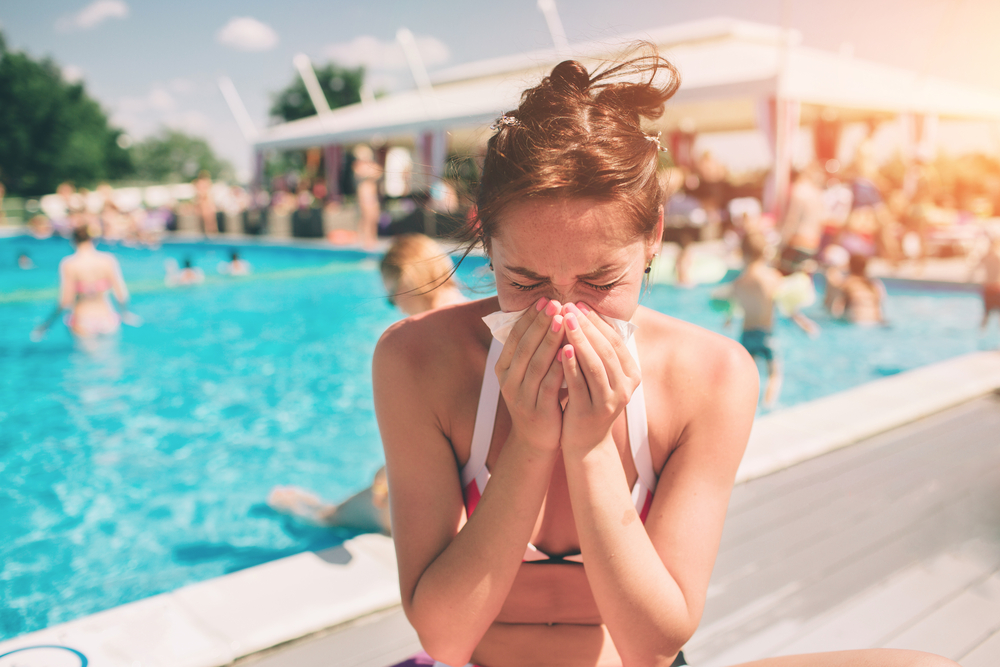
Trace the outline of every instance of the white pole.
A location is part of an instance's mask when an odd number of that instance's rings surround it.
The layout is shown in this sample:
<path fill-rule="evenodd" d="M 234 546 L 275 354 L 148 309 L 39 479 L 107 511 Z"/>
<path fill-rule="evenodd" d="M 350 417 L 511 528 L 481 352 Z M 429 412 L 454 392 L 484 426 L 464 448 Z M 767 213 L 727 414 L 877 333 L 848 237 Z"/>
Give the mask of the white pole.
<path fill-rule="evenodd" d="M 221 76 L 218 81 L 219 88 L 223 95 L 237 124 L 240 128 L 242 133 L 247 141 L 252 143 L 257 136 L 257 131 L 243 102 L 230 78 L 226 76 Z"/>
<path fill-rule="evenodd" d="M 396 36 L 398 41 L 402 47 L 423 102 L 426 112 L 430 115 L 436 117 L 437 113 L 436 98 L 415 39 L 411 31 L 403 27 L 398 29 Z"/>
<path fill-rule="evenodd" d="M 554 0 L 538 0 L 537 4 L 539 9 L 543 13 L 552 39 L 556 49 L 557 53 L 566 54 L 569 52 L 569 44 Z"/>
<path fill-rule="evenodd" d="M 293 58 L 293 62 L 299 73 L 304 83 L 310 98 L 318 114 L 323 115 L 330 114 L 331 110 L 314 71 L 310 60 L 307 55 L 300 53 Z"/>

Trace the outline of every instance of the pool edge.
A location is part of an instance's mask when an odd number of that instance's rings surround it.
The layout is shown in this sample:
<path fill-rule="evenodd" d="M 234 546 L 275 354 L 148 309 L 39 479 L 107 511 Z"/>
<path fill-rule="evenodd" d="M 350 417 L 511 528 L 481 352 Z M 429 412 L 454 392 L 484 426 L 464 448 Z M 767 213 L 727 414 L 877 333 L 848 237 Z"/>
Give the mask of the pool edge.
<path fill-rule="evenodd" d="M 135 665 L 183 665 L 187 667 L 219 667 L 237 661 L 252 661 L 283 650 L 294 650 L 313 640 L 355 647 L 354 658 L 346 662 L 329 657 L 332 664 L 375 665 L 390 651 L 395 655 L 417 646 L 415 634 L 400 615 L 395 555 L 391 539 L 380 535 L 362 535 L 322 552 L 306 552 L 212 579 L 0 642 L 0 655 L 29 646 L 66 645 L 85 653 L 93 664 L 127 667 Z M 971 353 L 878 380 L 756 419 L 736 483 L 760 477 L 1000 389 L 1000 351 Z M 394 641 L 374 648 L 361 637 L 383 627 L 394 629 Z"/>

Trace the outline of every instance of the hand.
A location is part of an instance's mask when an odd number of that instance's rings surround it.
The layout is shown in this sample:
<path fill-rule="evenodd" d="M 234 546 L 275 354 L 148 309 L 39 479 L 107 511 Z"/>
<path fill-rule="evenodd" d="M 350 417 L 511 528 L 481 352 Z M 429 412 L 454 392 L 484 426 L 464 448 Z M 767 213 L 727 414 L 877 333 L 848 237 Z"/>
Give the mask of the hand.
<path fill-rule="evenodd" d="M 511 416 L 511 435 L 543 450 L 552 451 L 558 449 L 562 422 L 562 413 L 558 396 L 563 379 L 563 365 L 554 358 L 564 339 L 562 307 L 558 302 L 541 299 L 520 318 L 509 335 L 496 366 L 501 391 Z"/>
<path fill-rule="evenodd" d="M 564 410 L 561 441 L 562 451 L 588 451 L 609 436 L 614 421 L 626 406 L 641 379 L 640 369 L 617 332 L 586 306 L 569 304 L 564 308 L 567 343 L 560 349 L 558 357 L 562 364 L 568 391 L 568 400 Z"/>

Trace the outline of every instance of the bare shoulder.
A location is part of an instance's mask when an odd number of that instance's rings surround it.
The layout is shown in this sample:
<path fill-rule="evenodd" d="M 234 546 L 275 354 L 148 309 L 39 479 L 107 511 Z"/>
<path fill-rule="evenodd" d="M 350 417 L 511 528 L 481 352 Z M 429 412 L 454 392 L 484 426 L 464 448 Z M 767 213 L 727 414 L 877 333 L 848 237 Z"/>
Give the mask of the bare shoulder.
<path fill-rule="evenodd" d="M 658 426 L 666 436 L 660 443 L 660 452 L 669 452 L 684 439 L 714 422 L 750 423 L 756 410 L 759 388 L 759 377 L 756 365 L 743 346 L 735 340 L 695 325 L 642 307 L 637 314 L 637 339 L 647 404 L 663 406 L 661 412 L 664 416 L 650 415 L 651 436 L 654 431 L 654 419 L 664 420 Z M 745 440 L 739 446 L 741 453 Z"/>
<path fill-rule="evenodd" d="M 443 381 L 460 373 L 480 356 L 485 357 L 483 350 L 488 350 L 490 335 L 488 329 L 480 318 L 498 309 L 495 298 L 448 306 L 404 319 L 390 326 L 382 335 L 376 347 L 373 365 L 376 383 L 381 376 L 417 375 L 426 382 Z"/>
<path fill-rule="evenodd" d="M 733 380 L 739 381 L 748 376 L 756 377 L 757 371 L 753 360 L 740 343 L 728 337 L 687 322 L 641 307 L 637 314 L 637 342 L 640 347 L 644 377 L 647 371 L 651 371 L 656 375 L 676 381 L 682 381 L 688 386 L 724 388 Z"/>

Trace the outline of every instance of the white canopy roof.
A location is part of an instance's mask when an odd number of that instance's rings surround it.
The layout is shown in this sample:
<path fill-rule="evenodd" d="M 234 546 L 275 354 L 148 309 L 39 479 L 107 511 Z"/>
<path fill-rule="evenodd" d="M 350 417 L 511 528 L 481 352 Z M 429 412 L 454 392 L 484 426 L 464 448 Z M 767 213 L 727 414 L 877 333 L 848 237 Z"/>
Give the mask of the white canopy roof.
<path fill-rule="evenodd" d="M 256 148 L 299 148 L 336 143 L 370 142 L 376 135 L 386 139 L 408 137 L 427 131 L 448 130 L 465 139 L 461 143 L 485 141 L 487 126 L 502 112 L 517 106 L 521 91 L 534 84 L 557 63 L 571 56 L 588 64 L 615 58 L 632 42 L 642 39 L 653 43 L 681 70 L 682 84 L 658 127 L 665 130 L 684 122 L 700 132 L 756 128 L 756 105 L 760 99 L 775 96 L 797 99 L 804 104 L 866 114 L 928 113 L 947 118 L 1000 120 L 1000 92 L 922 75 L 912 71 L 802 46 L 797 32 L 723 17 L 671 26 L 626 36 L 612 42 L 594 42 L 572 46 L 569 53 L 545 50 L 461 65 L 437 73 L 430 96 L 414 90 L 392 94 L 369 103 L 357 103 L 325 114 L 265 128 L 253 143 Z"/>

